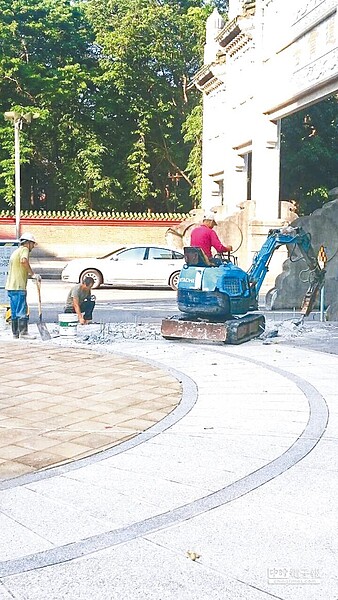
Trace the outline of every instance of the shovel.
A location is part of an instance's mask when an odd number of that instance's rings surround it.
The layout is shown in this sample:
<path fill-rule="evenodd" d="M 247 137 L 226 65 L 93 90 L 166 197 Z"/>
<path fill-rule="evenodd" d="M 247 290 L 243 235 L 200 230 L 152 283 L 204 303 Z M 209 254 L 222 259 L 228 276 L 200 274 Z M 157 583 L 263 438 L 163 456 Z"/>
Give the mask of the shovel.
<path fill-rule="evenodd" d="M 37 325 L 41 338 L 43 341 L 50 340 L 51 336 L 49 332 L 45 322 L 42 319 L 41 297 L 41 281 L 37 280 L 36 280 L 38 296 L 38 310 L 39 316 L 38 320 Z"/>

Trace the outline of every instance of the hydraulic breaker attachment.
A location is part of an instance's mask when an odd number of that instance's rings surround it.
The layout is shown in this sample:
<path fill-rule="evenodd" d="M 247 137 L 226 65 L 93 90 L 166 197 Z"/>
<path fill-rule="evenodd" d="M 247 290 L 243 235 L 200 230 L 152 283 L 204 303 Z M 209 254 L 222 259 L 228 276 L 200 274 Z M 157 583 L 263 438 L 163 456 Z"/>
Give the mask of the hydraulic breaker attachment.
<path fill-rule="evenodd" d="M 313 306 L 322 287 L 324 283 L 325 270 L 318 270 L 314 279 L 311 283 L 303 299 L 301 310 L 301 314 L 304 316 L 308 316 L 312 310 Z"/>
<path fill-rule="evenodd" d="M 240 344 L 260 336 L 263 332 L 265 328 L 265 319 L 263 315 L 253 314 L 217 323 L 204 320 L 203 319 L 194 321 L 178 317 L 167 318 L 162 321 L 161 330 L 162 336 L 166 339 L 191 339 L 222 342 L 228 344 Z"/>

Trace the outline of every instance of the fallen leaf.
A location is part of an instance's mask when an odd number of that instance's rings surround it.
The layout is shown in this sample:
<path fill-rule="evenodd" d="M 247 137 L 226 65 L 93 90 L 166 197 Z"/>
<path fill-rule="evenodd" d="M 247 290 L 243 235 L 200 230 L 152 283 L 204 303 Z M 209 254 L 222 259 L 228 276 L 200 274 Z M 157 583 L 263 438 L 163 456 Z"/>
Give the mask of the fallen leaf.
<path fill-rule="evenodd" d="M 198 559 L 201 555 L 193 551 L 187 551 L 186 555 L 187 557 L 194 561 Z"/>

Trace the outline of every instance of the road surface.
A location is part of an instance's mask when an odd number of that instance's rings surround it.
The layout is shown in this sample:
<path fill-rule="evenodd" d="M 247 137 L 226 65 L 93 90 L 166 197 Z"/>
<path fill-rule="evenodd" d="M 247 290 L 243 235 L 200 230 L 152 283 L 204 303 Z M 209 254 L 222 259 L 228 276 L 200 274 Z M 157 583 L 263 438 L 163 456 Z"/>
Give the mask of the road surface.
<path fill-rule="evenodd" d="M 165 317 L 178 313 L 176 301 L 176 292 L 170 289 L 156 289 L 114 288 L 106 286 L 92 291 L 96 296 L 96 304 L 93 317 L 96 322 L 159 322 Z M 65 302 L 69 289 L 74 285 L 55 280 L 42 280 L 41 292 L 43 317 L 46 322 L 58 322 L 58 314 L 63 312 Z M 38 304 L 36 287 L 34 281 L 28 281 L 27 296 L 30 312 L 30 323 L 36 322 L 38 314 Z"/>

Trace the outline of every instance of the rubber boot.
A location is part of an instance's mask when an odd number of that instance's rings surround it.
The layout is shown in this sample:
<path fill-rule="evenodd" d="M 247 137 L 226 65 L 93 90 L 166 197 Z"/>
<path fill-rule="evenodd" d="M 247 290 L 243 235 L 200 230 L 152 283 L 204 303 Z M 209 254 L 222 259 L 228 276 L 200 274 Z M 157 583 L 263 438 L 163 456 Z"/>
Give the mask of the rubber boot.
<path fill-rule="evenodd" d="M 18 319 L 11 319 L 11 326 L 12 328 L 13 338 L 18 339 L 19 337 L 19 328 Z"/>
<path fill-rule="evenodd" d="M 19 330 L 19 335 L 20 339 L 36 339 L 36 336 L 32 335 L 28 333 L 28 321 L 26 318 L 22 318 L 18 320 Z"/>

